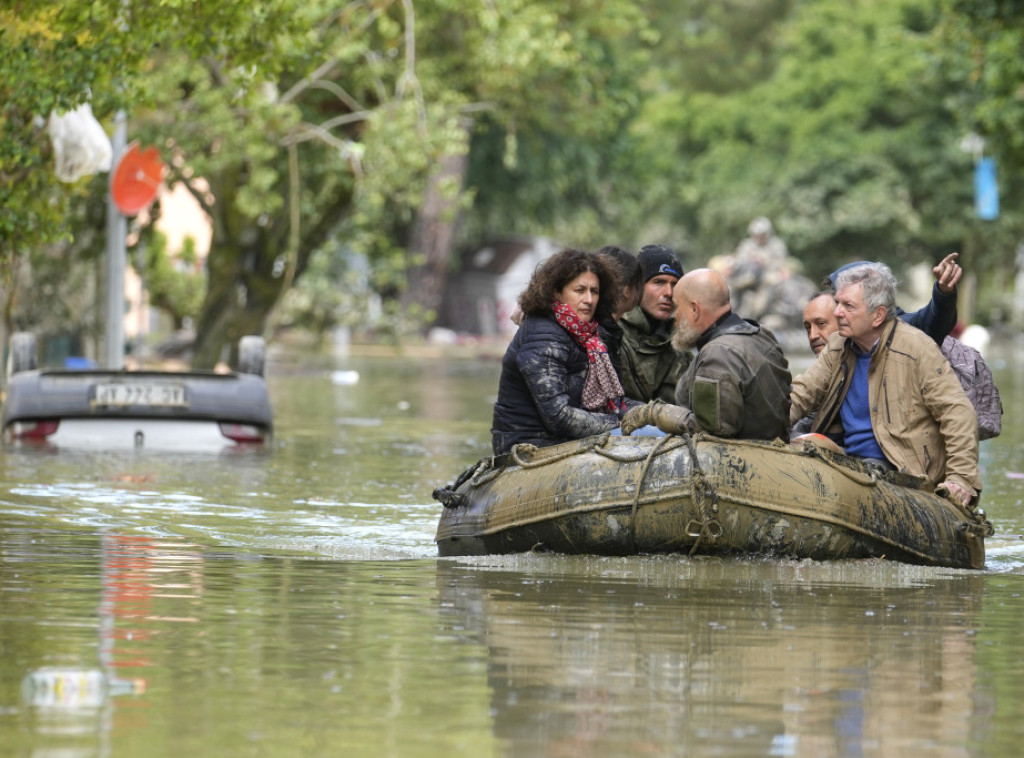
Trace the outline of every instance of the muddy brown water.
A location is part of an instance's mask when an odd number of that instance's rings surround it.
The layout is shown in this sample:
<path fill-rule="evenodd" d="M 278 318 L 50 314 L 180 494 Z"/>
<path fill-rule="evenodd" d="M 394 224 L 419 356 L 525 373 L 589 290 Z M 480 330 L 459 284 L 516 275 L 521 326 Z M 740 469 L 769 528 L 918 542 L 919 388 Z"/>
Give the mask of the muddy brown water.
<path fill-rule="evenodd" d="M 438 560 L 433 535 L 440 507 L 429 494 L 488 451 L 490 410 L 499 371 L 497 360 L 334 356 L 273 353 L 269 374 L 278 432 L 268 450 L 219 455 L 20 449 L 0 452 L 0 755 L 7 756 L 502 756 L 693 756 L 1016 755 L 1024 724 L 1024 595 L 1024 430 L 1012 421 L 1024 408 L 1024 350 L 1004 346 L 989 352 L 1007 411 L 1002 437 L 982 444 L 986 508 L 995 527 L 984 572 L 929 569 L 882 561 L 819 562 L 661 557 L 607 558 L 536 555 Z"/>

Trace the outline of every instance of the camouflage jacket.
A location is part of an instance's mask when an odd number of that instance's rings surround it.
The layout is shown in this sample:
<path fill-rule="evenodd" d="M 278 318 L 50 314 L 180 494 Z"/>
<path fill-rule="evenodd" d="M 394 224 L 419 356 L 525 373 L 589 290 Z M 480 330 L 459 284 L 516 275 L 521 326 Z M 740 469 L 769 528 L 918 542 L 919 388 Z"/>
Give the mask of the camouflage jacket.
<path fill-rule="evenodd" d="M 626 397 L 645 402 L 656 399 L 671 403 L 675 403 L 675 389 L 679 379 L 691 360 L 690 353 L 677 351 L 671 344 L 673 325 L 671 321 L 666 323 L 665 328 L 652 329 L 650 321 L 641 307 L 637 306 L 622 317 L 619 323 L 623 330 L 622 340 L 619 347 L 616 365 Z"/>

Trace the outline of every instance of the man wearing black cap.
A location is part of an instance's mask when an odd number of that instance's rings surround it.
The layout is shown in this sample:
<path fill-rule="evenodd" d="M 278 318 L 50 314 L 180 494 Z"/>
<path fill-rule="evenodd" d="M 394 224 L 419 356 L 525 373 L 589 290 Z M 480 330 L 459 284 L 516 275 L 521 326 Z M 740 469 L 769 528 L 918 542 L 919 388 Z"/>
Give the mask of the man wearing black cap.
<path fill-rule="evenodd" d="M 690 352 L 679 352 L 672 345 L 674 322 L 673 288 L 684 272 L 678 257 L 670 247 L 663 245 L 647 245 L 640 250 L 638 258 L 642 271 L 643 286 L 639 304 L 620 319 L 623 337 L 619 353 L 620 378 L 626 397 L 645 402 L 656 399 L 671 403 L 675 401 L 675 388 L 679 378 L 691 360 Z"/>

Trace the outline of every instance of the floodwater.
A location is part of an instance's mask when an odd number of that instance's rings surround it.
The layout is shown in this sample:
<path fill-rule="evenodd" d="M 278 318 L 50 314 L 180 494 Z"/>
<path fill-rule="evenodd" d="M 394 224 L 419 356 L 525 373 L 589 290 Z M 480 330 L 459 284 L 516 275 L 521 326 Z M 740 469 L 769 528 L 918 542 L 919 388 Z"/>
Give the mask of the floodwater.
<path fill-rule="evenodd" d="M 440 507 L 429 494 L 489 451 L 489 420 L 499 369 L 497 361 L 273 354 L 269 374 L 278 432 L 270 449 L 218 455 L 10 449 L 0 454 L 0 755 L 23 758 L 307 756 L 1017 756 L 1024 733 L 1024 454 L 1024 430 L 1011 422 L 1024 408 L 1024 352 L 990 351 L 1007 411 L 1002 437 L 982 444 L 986 509 L 996 528 L 984 572 L 929 569 L 882 561 L 827 563 L 672 556 L 613 558 L 537 555 L 438 560 L 432 539 Z"/>

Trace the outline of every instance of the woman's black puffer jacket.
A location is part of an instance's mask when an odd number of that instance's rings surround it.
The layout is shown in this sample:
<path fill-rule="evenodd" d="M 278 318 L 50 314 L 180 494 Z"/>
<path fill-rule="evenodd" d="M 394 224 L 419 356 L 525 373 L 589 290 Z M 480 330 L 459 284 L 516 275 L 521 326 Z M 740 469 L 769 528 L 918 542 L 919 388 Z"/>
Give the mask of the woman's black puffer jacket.
<path fill-rule="evenodd" d="M 504 356 L 492 426 L 492 443 L 495 456 L 506 453 L 516 443 L 529 443 L 539 446 L 547 446 L 608 431 L 618 426 L 619 420 L 615 414 L 587 411 L 582 408 L 582 391 L 590 365 L 587 353 L 564 328 L 559 325 L 552 315 L 526 315 Z"/>

